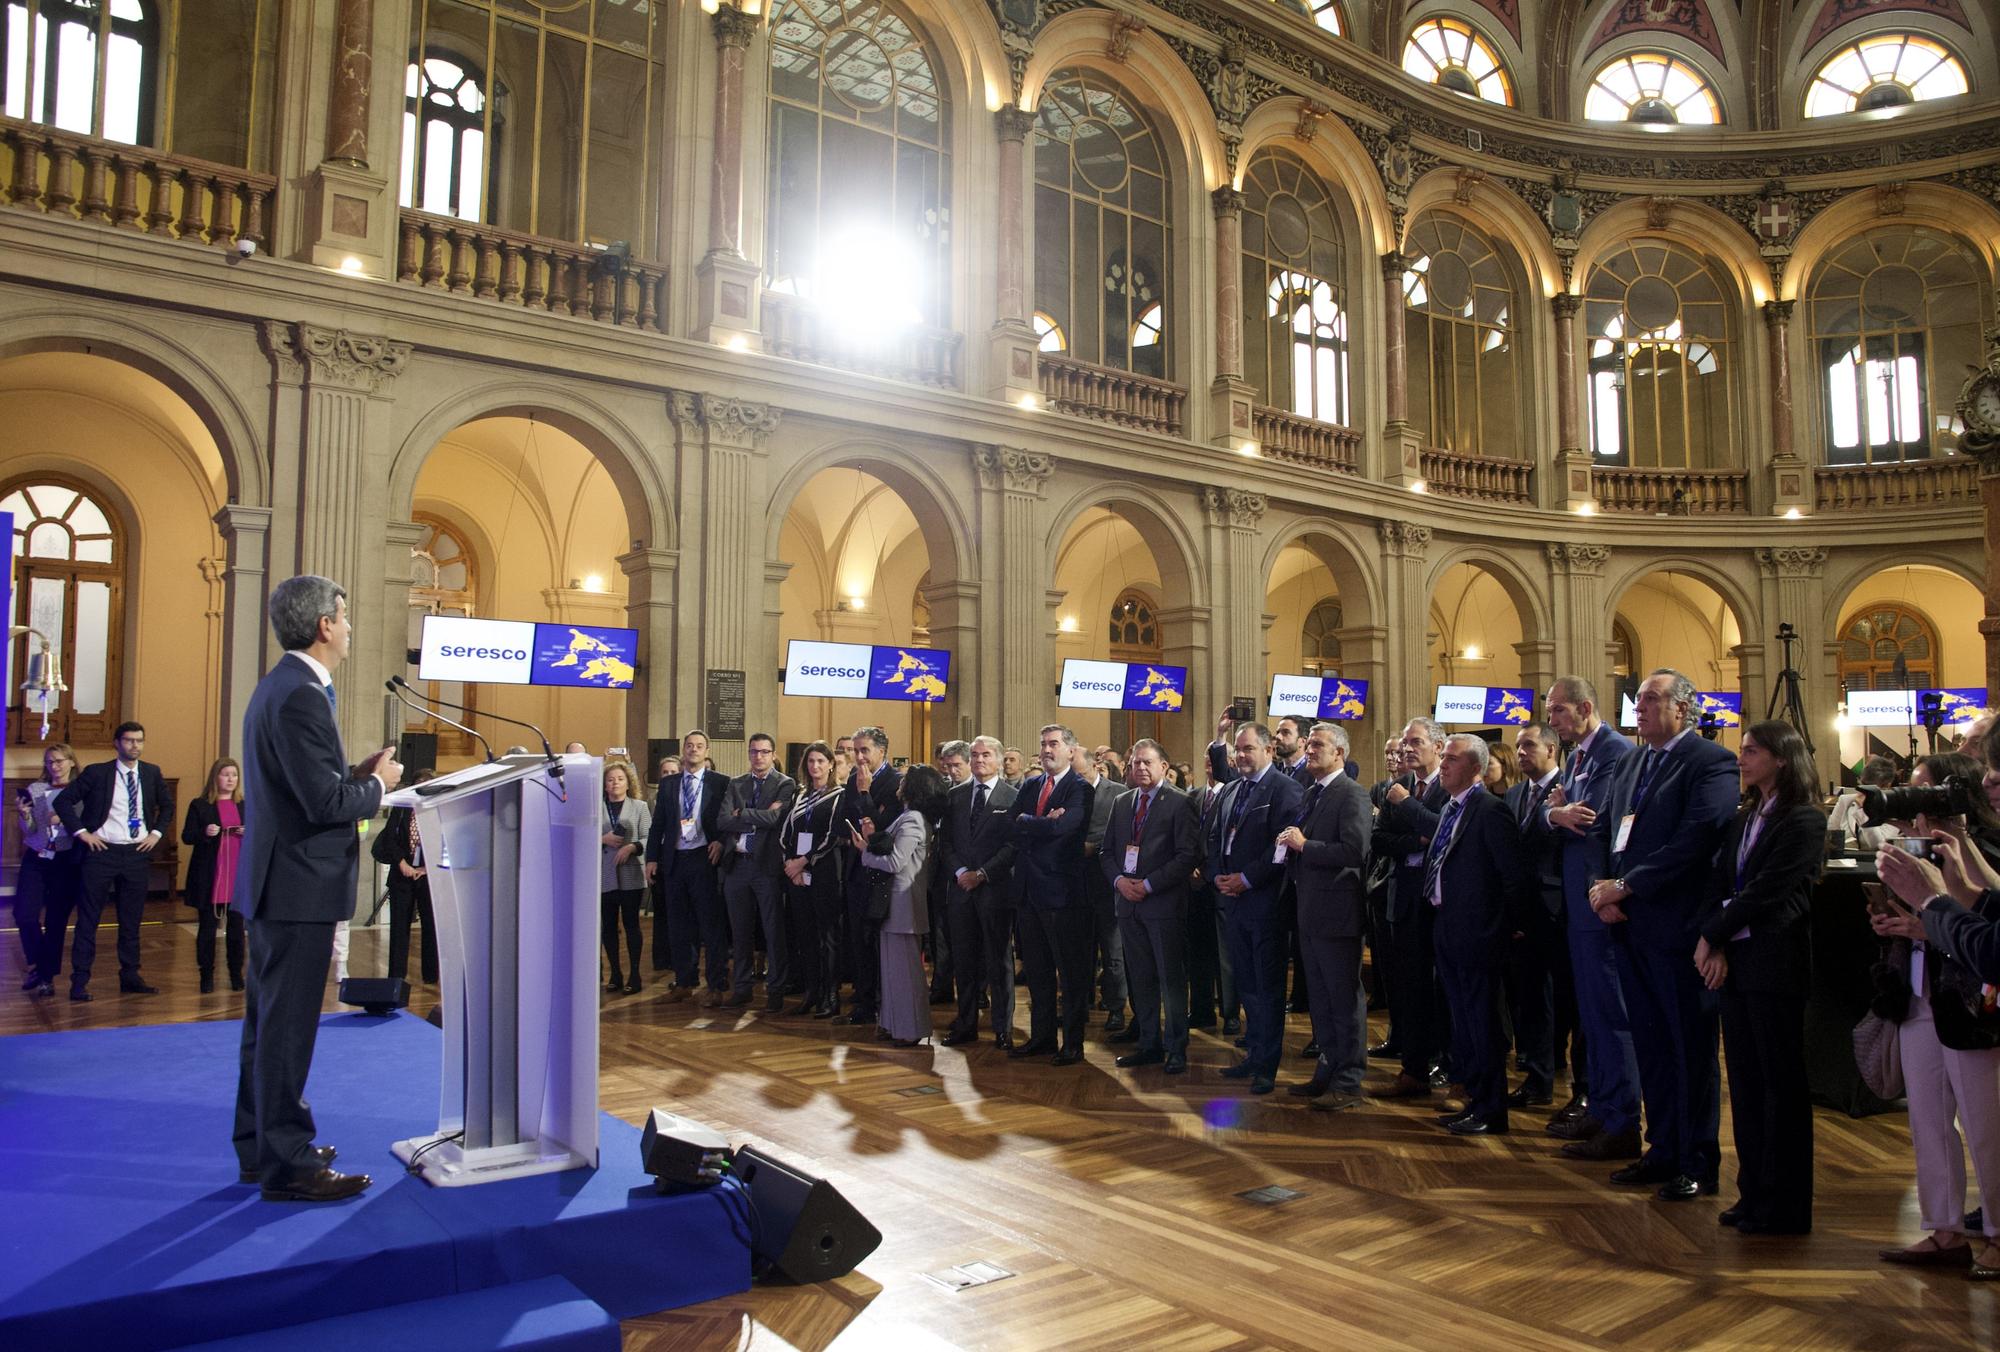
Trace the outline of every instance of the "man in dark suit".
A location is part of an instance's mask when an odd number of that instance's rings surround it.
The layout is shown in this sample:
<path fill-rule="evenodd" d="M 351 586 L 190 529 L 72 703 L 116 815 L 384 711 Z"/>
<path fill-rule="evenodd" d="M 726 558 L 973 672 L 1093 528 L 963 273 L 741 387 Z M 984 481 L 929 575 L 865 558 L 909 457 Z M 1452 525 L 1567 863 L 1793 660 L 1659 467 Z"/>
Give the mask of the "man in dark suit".
<path fill-rule="evenodd" d="M 1084 843 L 1084 891 L 1092 919 L 1092 973 L 1099 984 L 1097 1001 L 1108 1013 L 1103 1029 L 1108 1041 L 1123 1041 L 1132 1028 L 1126 1016 L 1129 988 L 1114 893 L 1100 864 L 1104 836 L 1114 807 L 1126 790 L 1123 764 L 1109 747 L 1089 749 L 1078 746 L 1071 768 L 1092 787 L 1092 812 Z"/>
<path fill-rule="evenodd" d="M 733 987 L 726 1003 L 737 1008 L 750 1003 L 755 938 L 760 922 L 766 943 L 767 1012 L 780 1010 L 790 975 L 781 879 L 783 859 L 778 829 L 790 811 L 798 789 L 794 781 L 775 768 L 775 743 L 770 734 L 754 733 L 746 743 L 750 772 L 731 781 L 716 826 L 725 843 L 722 863 L 724 896 L 732 940 Z"/>
<path fill-rule="evenodd" d="M 1364 930 L 1371 812 L 1367 791 L 1345 773 L 1350 743 L 1347 732 L 1335 723 L 1314 724 L 1305 741 L 1306 765 L 1312 777 L 1295 819 L 1278 837 L 1297 898 L 1298 933 L 1307 975 L 1313 1037 L 1319 1053 L 1312 1078 L 1290 1087 L 1289 1093 L 1310 1098 L 1313 1107 L 1332 1112 L 1359 1105 L 1366 1062 L 1366 1000 L 1360 981 L 1362 935 Z"/>
<path fill-rule="evenodd" d="M 1717 999 L 1693 965 L 1698 919 L 1715 851 L 1739 801 L 1739 777 L 1735 755 L 1694 732 L 1699 697 L 1691 680 L 1677 671 L 1662 668 L 1642 682 L 1637 700 L 1639 738 L 1644 747 L 1617 774 L 1609 812 L 1592 829 L 1610 834 L 1608 876 L 1592 886 L 1588 899 L 1599 920 L 1611 926 L 1645 1102 L 1648 1151 L 1639 1161 L 1612 1174 L 1613 1183 L 1657 1186 L 1661 1200 L 1686 1200 L 1718 1190 L 1720 1084 Z"/>
<path fill-rule="evenodd" d="M 1391 876 L 1388 915 L 1394 963 L 1390 988 L 1395 1036 L 1400 1045 L 1401 1068 L 1393 1083 L 1377 1095 L 1384 1098 L 1427 1098 L 1433 1091 L 1432 1076 L 1448 1033 L 1444 1003 L 1435 976 L 1434 910 L 1423 900 L 1425 859 L 1447 797 L 1438 777 L 1444 737 L 1432 719 L 1418 716 L 1405 725 L 1402 736 L 1404 775 L 1386 788 L 1371 844 L 1375 854 L 1396 860 Z"/>
<path fill-rule="evenodd" d="M 932 963 L 930 1001 L 932 1005 L 955 1005 L 955 979 L 956 959 L 952 949 L 953 931 L 948 921 L 951 880 L 943 867 L 933 867 L 930 872 L 930 884 L 927 900 L 930 927 L 925 937 L 925 950 Z M 966 740 L 952 739 L 939 744 L 935 764 L 945 778 L 947 790 L 971 780 L 970 747 Z M 941 854 L 943 826 L 940 822 L 933 844 L 933 851 Z"/>
<path fill-rule="evenodd" d="M 54 809 L 66 828 L 85 849 L 81 865 L 81 894 L 76 914 L 70 997 L 73 1001 L 90 1001 L 88 985 L 94 961 L 98 923 L 107 902 L 114 906 L 117 918 L 121 992 L 146 994 L 158 992 L 141 977 L 139 936 L 153 851 L 173 822 L 174 804 L 158 767 L 140 759 L 146 735 L 142 724 L 127 721 L 115 729 L 116 759 L 88 766 L 56 797 Z"/>
<path fill-rule="evenodd" d="M 646 846 L 646 876 L 661 883 L 654 918 L 653 968 L 656 972 L 672 967 L 676 976 L 664 999 L 668 1004 L 693 997 L 701 978 L 701 950 L 706 950 L 706 972 L 710 993 L 704 1003 L 718 1006 L 730 997 L 728 915 L 718 887 L 717 870 L 723 847 L 719 819 L 731 783 L 727 777 L 707 765 L 709 738 L 699 729 L 684 734 L 679 771 L 663 779 Z"/>
<path fill-rule="evenodd" d="M 1510 1109 L 1552 1104 L 1555 1072 L 1568 1060 L 1568 1043 L 1575 1024 L 1574 998 L 1564 933 L 1560 844 L 1542 809 L 1559 778 L 1559 749 L 1555 737 L 1546 724 L 1532 723 L 1518 728 L 1514 747 L 1523 777 L 1504 797 L 1522 838 L 1522 862 L 1526 875 L 1518 894 L 1520 905 L 1505 935 L 1507 986 L 1519 1056 L 1526 1066 L 1527 1080 L 1507 1097 Z"/>
<path fill-rule="evenodd" d="M 1439 1124 L 1456 1135 L 1504 1134 L 1509 1129 L 1500 982 L 1508 923 L 1522 882 L 1518 830 L 1504 802 L 1482 787 L 1489 756 L 1485 740 L 1469 733 L 1450 736 L 1440 763 L 1440 783 L 1448 797 L 1426 856 L 1420 903 L 1434 912 L 1438 978 L 1446 993 L 1452 1024 L 1452 1065 L 1466 1092 L 1464 1111 L 1439 1117 Z"/>
<path fill-rule="evenodd" d="M 1236 729 L 1236 779 L 1224 788 L 1205 844 L 1209 873 L 1219 894 L 1227 941 L 1245 1014 L 1246 1054 L 1242 1061 L 1221 1071 L 1225 1077 L 1248 1079 L 1253 1094 L 1271 1093 L 1282 1048 L 1286 949 L 1279 894 L 1286 870 L 1276 837 L 1296 816 L 1302 792 L 1296 781 L 1273 766 L 1269 729 L 1251 722 Z"/>
<path fill-rule="evenodd" d="M 857 850 L 844 880 L 844 926 L 847 937 L 847 963 L 853 986 L 853 1000 L 849 1013 L 834 1020 L 848 1025 L 872 1025 L 877 1022 L 881 971 L 879 945 L 881 919 L 872 915 L 877 880 L 887 876 L 862 864 Z M 889 739 L 882 727 L 870 726 L 857 729 L 853 735 L 854 766 L 846 787 L 856 808 L 856 827 L 864 839 L 871 839 L 877 831 L 885 831 L 901 812 L 900 792 L 901 772 L 889 763 Z"/>
<path fill-rule="evenodd" d="M 1194 800 L 1165 782 L 1166 762 L 1162 748 L 1150 738 L 1133 744 L 1127 769 L 1132 788 L 1118 798 L 1108 822 L 1099 859 L 1101 873 L 1109 881 L 1124 942 L 1125 970 L 1134 1009 L 1135 1050 L 1116 1059 L 1123 1068 L 1162 1064 L 1167 1075 L 1186 1071 L 1188 994 L 1185 915 L 1191 874 L 1200 856 L 1199 818 Z"/>
<path fill-rule="evenodd" d="M 245 798 L 256 806 L 247 816 L 232 904 L 248 921 L 248 970 L 233 1140 L 243 1182 L 259 1182 L 265 1200 L 331 1201 L 354 1196 L 370 1185 L 369 1175 L 336 1173 L 333 1147 L 314 1146 L 314 1120 L 304 1096 L 337 923 L 350 918 L 355 902 L 359 845 L 354 823 L 375 816 L 384 794 L 399 784 L 403 769 L 386 746 L 355 771 L 346 761 L 335 714 L 332 673 L 347 656 L 352 635 L 344 590 L 327 578 L 307 575 L 289 578 L 273 589 L 267 610 L 284 655 L 260 681 L 245 712 L 242 755 Z"/>
<path fill-rule="evenodd" d="M 1567 1142 L 1562 1153 L 1573 1158 L 1604 1160 L 1637 1158 L 1640 1152 L 1639 1078 L 1623 992 L 1613 951 L 1613 932 L 1597 919 L 1588 902 L 1589 890 L 1605 873 L 1608 839 L 1592 826 L 1610 811 L 1610 799 L 1622 762 L 1632 753 L 1632 742 L 1600 719 L 1595 687 L 1582 677 L 1563 676 L 1551 685 L 1546 704 L 1551 731 L 1574 748 L 1554 788 L 1546 795 L 1543 813 L 1558 847 L 1564 906 L 1564 924 L 1586 1058 L 1585 1097 L 1557 1112 L 1546 1130 Z"/>
<path fill-rule="evenodd" d="M 1025 973 L 1031 997 L 1031 1037 L 1011 1050 L 1014 1057 L 1055 1053 L 1053 1065 L 1064 1066 L 1080 1062 L 1091 999 L 1092 920 L 1084 883 L 1083 845 L 1091 813 L 1093 790 L 1071 767 L 1078 741 L 1067 726 L 1050 725 L 1040 730 L 1039 773 L 1025 779 L 1011 807 L 1011 834 L 1016 847 L 1014 871 Z"/>
<path fill-rule="evenodd" d="M 995 737 L 979 736 L 969 744 L 970 780 L 949 790 L 943 828 L 943 848 L 947 893 L 946 919 L 952 930 L 950 950 L 956 969 L 957 1013 L 942 1043 L 950 1047 L 976 1041 L 980 995 L 988 995 L 995 1045 L 1004 1050 L 1013 1049 L 1015 899 L 1011 882 L 1011 864 L 1015 851 L 1009 820 L 1017 791 L 1001 774 L 1002 745 Z"/>
<path fill-rule="evenodd" d="M 1371 851 L 1367 944 L 1370 957 L 1370 1009 L 1391 1009 L 1390 1028 L 1384 1042 L 1368 1049 L 1369 1057 L 1400 1060 L 1400 1045 L 1394 1024 L 1391 969 L 1393 954 L 1389 906 L 1394 860 Z M 1402 772 L 1401 733 L 1385 740 L 1383 777 L 1371 785 L 1368 791 L 1372 814 L 1378 814 L 1385 803 L 1387 790 Z"/>

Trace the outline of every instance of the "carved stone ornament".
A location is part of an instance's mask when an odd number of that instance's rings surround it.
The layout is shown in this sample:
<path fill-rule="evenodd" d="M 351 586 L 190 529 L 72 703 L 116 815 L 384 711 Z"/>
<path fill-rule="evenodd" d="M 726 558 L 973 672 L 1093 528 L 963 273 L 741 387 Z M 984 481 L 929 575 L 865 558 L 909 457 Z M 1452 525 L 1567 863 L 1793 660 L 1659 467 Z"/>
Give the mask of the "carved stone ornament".
<path fill-rule="evenodd" d="M 1778 547 L 1757 549 L 1756 556 L 1760 570 L 1767 576 L 1783 578 L 1811 578 L 1821 575 L 1829 552 L 1823 547 Z"/>
<path fill-rule="evenodd" d="M 1223 46 L 1209 92 L 1218 121 L 1240 128 L 1249 111 L 1249 72 L 1245 50 L 1240 44 L 1228 43 Z"/>
<path fill-rule="evenodd" d="M 410 344 L 393 342 L 385 338 L 302 324 L 267 322 L 263 325 L 262 340 L 281 378 L 306 378 L 310 383 L 372 393 L 406 369 L 412 348 Z"/>
<path fill-rule="evenodd" d="M 1377 523 L 1385 553 L 1413 558 L 1422 558 L 1433 534 L 1430 528 L 1409 522 L 1384 520 Z"/>
<path fill-rule="evenodd" d="M 1254 530 L 1266 511 L 1267 501 L 1264 494 L 1248 490 L 1210 486 L 1203 489 L 1203 505 L 1211 524 L 1224 525 L 1243 530 Z"/>
<path fill-rule="evenodd" d="M 1548 542 L 1545 547 L 1548 559 L 1553 569 L 1573 574 L 1600 575 L 1610 555 L 1610 549 L 1605 545 L 1562 542 Z"/>
<path fill-rule="evenodd" d="M 1455 177 L 1453 195 L 1454 202 L 1459 205 L 1469 205 L 1473 200 L 1474 194 L 1487 177 L 1483 171 L 1469 168 L 1461 168 Z"/>
<path fill-rule="evenodd" d="M 1308 98 L 1301 103 L 1294 136 L 1302 143 L 1310 143 L 1315 139 L 1320 122 L 1331 112 L 1327 107 Z"/>
<path fill-rule="evenodd" d="M 720 4 L 711 16 L 711 28 L 717 46 L 723 48 L 747 48 L 760 25 L 760 17 L 727 2 Z"/>
<path fill-rule="evenodd" d="M 1003 488 L 1013 492 L 1040 495 L 1055 470 L 1055 458 L 1048 453 L 1011 447 L 982 445 L 973 448 L 973 462 L 982 484 L 988 490 Z"/>
<path fill-rule="evenodd" d="M 1880 184 L 1875 187 L 1877 215 L 1884 217 L 1901 216 L 1904 212 L 1908 186 L 1906 182 L 1899 181 Z"/>
<path fill-rule="evenodd" d="M 1119 14 L 1113 18 L 1105 54 L 1113 62 L 1123 64 L 1129 56 L 1131 44 L 1135 37 L 1148 29 L 1143 20 L 1131 15 Z"/>
<path fill-rule="evenodd" d="M 1647 199 L 1646 207 L 1647 225 L 1649 229 L 1658 230 L 1666 229 L 1671 224 L 1674 206 L 1674 198 L 1656 195 Z"/>
<path fill-rule="evenodd" d="M 698 429 L 709 441 L 728 445 L 755 446 L 777 428 L 783 411 L 770 405 L 704 393 L 677 390 L 668 392 L 669 416 L 685 429 Z"/>

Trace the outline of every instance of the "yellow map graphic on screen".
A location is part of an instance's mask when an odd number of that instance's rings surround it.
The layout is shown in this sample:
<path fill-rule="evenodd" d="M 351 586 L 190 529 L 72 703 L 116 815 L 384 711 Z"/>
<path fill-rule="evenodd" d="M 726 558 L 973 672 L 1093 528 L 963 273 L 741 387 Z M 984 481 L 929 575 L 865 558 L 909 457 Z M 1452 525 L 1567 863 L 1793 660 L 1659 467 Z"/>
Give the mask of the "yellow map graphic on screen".
<path fill-rule="evenodd" d="M 933 700 L 940 700 L 945 697 L 946 689 L 943 683 L 934 675 L 927 673 L 911 679 L 905 687 L 912 696 L 920 695 Z"/>
<path fill-rule="evenodd" d="M 1337 683 L 1334 693 L 1335 713 L 1343 717 L 1360 718 L 1364 712 L 1364 706 L 1357 692 L 1345 682 Z"/>
<path fill-rule="evenodd" d="M 551 667 L 572 667 L 583 664 L 584 668 L 579 674 L 579 679 L 588 682 L 600 681 L 609 688 L 630 687 L 635 679 L 635 668 L 618 656 L 614 649 L 599 639 L 572 628 L 570 645 L 564 656 L 552 663 Z"/>
<path fill-rule="evenodd" d="M 1182 692 L 1175 688 L 1172 678 L 1156 669 L 1148 667 L 1146 680 L 1139 691 L 1139 698 L 1144 699 L 1153 707 L 1169 711 L 1180 710 L 1183 700 Z"/>
<path fill-rule="evenodd" d="M 1700 696 L 1701 711 L 1709 715 L 1716 726 L 1725 727 L 1733 727 L 1740 726 L 1741 720 L 1739 713 L 1720 701 L 1705 693 Z"/>
<path fill-rule="evenodd" d="M 1502 695 L 1497 707 L 1497 716 L 1500 721 L 1517 724 L 1527 724 L 1531 719 L 1531 710 L 1511 690 L 1505 690 Z"/>
<path fill-rule="evenodd" d="M 883 685 L 903 684 L 909 696 L 928 700 L 942 700 L 946 694 L 946 687 L 929 662 L 907 651 L 899 649 L 896 670 L 881 680 Z"/>

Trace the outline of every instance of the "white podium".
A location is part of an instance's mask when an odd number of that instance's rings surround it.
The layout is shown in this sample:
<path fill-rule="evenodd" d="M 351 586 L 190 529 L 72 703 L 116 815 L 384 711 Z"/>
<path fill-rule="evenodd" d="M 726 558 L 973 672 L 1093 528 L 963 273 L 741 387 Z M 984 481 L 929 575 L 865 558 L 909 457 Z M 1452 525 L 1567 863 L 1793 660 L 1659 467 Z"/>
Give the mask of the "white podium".
<path fill-rule="evenodd" d="M 438 928 L 444 1040 L 441 1105 L 437 1132 L 395 1143 L 393 1152 L 434 1185 L 457 1186 L 596 1165 L 598 1153 L 598 953 L 600 918 L 599 761 L 583 754 L 562 757 L 568 793 L 539 755 L 518 755 L 463 770 L 385 795 L 384 806 L 414 808 Z"/>

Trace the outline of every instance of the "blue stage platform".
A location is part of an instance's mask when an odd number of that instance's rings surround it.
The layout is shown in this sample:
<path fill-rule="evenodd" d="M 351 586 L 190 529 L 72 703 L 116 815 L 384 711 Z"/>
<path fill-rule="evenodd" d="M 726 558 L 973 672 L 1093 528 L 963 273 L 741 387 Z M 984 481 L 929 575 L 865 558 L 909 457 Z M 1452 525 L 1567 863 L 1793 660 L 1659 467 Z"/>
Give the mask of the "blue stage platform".
<path fill-rule="evenodd" d="M 389 1143 L 435 1129 L 442 1036 L 426 1022 L 405 1013 L 390 1019 L 337 1015 L 323 1018 L 309 1089 L 322 1141 L 340 1147 L 339 1168 L 370 1172 L 377 1182 L 357 1200 L 338 1204 L 265 1203 L 253 1186 L 239 1185 L 230 1141 L 240 1023 L 229 1021 L 0 1038 L 0 1348 L 164 1349 L 545 1277 L 562 1277 L 619 1319 L 744 1291 L 750 1282 L 747 1210 L 735 1189 L 662 1198 L 639 1168 L 638 1129 L 604 1115 L 599 1169 L 439 1190 L 405 1174 Z"/>

